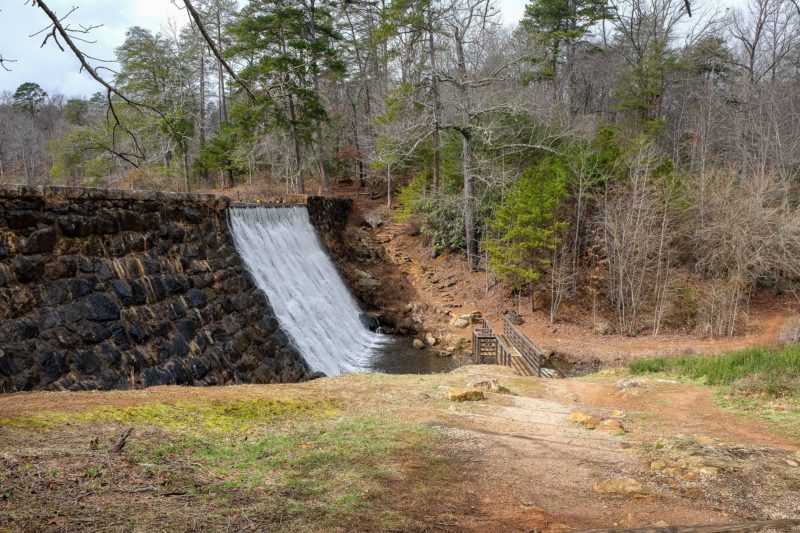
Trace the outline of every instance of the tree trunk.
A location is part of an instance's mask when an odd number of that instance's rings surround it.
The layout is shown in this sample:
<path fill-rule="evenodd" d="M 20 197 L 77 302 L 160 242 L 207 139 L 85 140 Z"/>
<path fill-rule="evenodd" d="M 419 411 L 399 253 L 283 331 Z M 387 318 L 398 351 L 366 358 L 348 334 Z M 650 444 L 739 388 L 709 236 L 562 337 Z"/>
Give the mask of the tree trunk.
<path fill-rule="evenodd" d="M 220 97 L 219 102 L 219 108 L 220 126 L 223 124 L 228 122 L 227 107 L 225 88 L 225 83 L 224 68 L 221 61 L 218 66 L 219 78 L 219 93 Z M 221 15 L 219 7 L 216 11 L 217 33 L 217 46 L 220 54 L 224 54 L 224 49 L 221 34 Z"/>
<path fill-rule="evenodd" d="M 206 125 L 205 121 L 206 95 L 205 49 L 206 45 L 203 41 L 200 46 L 200 63 L 199 86 L 200 109 L 199 112 L 199 140 L 201 149 L 205 147 L 206 141 Z"/>
<path fill-rule="evenodd" d="M 466 241 L 465 239 L 468 266 L 471 271 L 476 271 L 478 266 L 478 251 L 476 235 L 475 220 L 474 177 L 474 147 L 470 131 L 466 130 L 462 132 L 462 163 L 464 183 L 464 210 Z"/>
<path fill-rule="evenodd" d="M 322 136 L 322 122 L 316 119 L 314 136 L 316 147 L 317 162 L 323 190 L 325 194 L 331 195 L 333 191 L 332 183 L 327 174 L 325 167 L 324 144 Z M 312 43 L 316 43 L 316 31 L 315 27 L 316 21 L 315 0 L 310 0 L 308 6 L 308 11 L 310 35 L 310 39 Z M 318 98 L 320 97 L 320 90 L 319 75 L 315 67 L 313 77 L 313 84 L 315 93 Z"/>
<path fill-rule="evenodd" d="M 429 3 L 427 14 L 428 18 L 429 57 L 431 72 L 432 106 L 434 125 L 433 138 L 432 187 L 434 191 L 438 191 L 440 186 L 441 135 L 440 130 L 440 99 L 438 74 L 436 70 L 436 61 L 432 7 Z"/>

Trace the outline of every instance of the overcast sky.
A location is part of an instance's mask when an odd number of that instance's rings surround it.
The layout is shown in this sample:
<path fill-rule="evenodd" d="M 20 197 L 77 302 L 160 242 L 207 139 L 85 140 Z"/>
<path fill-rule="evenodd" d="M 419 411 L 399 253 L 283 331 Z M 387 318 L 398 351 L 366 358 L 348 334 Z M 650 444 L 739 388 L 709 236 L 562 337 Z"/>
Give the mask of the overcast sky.
<path fill-rule="evenodd" d="M 31 81 L 38 83 L 49 93 L 60 93 L 69 96 L 92 94 L 101 88 L 87 75 L 79 72 L 79 65 L 71 54 L 61 51 L 51 43 L 43 48 L 39 48 L 44 36 L 28 37 L 46 25 L 46 19 L 39 10 L 30 6 L 26 0 L 0 0 L 0 54 L 7 59 L 17 59 L 17 63 L 7 63 L 12 72 L 0 71 L 0 91 L 14 91 L 22 82 Z M 113 59 L 113 50 L 123 42 L 125 31 L 129 26 L 138 25 L 155 30 L 166 27 L 171 19 L 180 24 L 185 23 L 187 15 L 175 7 L 170 0 L 51 0 L 47 5 L 59 14 L 63 14 L 75 4 L 81 7 L 68 19 L 73 26 L 99 24 L 104 26 L 92 31 L 91 38 L 98 43 L 84 46 L 87 52 L 102 59 Z M 526 0 L 499 0 L 503 18 L 509 23 L 515 23 L 521 18 Z"/>

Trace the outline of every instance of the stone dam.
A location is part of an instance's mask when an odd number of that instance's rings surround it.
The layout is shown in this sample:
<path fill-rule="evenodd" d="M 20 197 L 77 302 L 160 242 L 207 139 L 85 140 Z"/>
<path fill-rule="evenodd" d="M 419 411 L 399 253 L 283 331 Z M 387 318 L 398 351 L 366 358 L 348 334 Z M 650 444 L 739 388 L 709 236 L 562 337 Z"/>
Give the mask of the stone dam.
<path fill-rule="evenodd" d="M 0 195 L 0 391 L 121 389 L 168 384 L 200 385 L 292 382 L 307 379 L 312 371 L 279 324 L 267 294 L 259 288 L 237 252 L 229 223 L 230 198 L 210 195 L 48 187 L 1 186 Z M 308 218 L 324 241 L 334 242 L 346 222 L 350 207 L 350 199 L 309 197 L 307 201 Z"/>

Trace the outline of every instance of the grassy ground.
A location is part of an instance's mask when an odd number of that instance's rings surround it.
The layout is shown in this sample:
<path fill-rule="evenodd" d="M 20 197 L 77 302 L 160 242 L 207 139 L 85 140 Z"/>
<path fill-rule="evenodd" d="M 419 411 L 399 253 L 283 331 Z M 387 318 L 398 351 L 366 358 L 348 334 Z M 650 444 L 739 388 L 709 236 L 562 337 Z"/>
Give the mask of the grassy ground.
<path fill-rule="evenodd" d="M 775 423 L 785 432 L 795 437 L 800 437 L 800 346 L 791 346 L 783 348 L 756 348 L 713 356 L 697 356 L 673 358 L 658 358 L 638 360 L 629 364 L 631 374 L 667 374 L 680 378 L 697 381 L 716 388 L 718 401 L 726 407 L 747 415 L 756 415 Z"/>
<path fill-rule="evenodd" d="M 202 524 L 201 530 L 314 531 L 405 529 L 416 526 L 416 510 L 424 507 L 428 490 L 448 481 L 454 471 L 437 451 L 438 434 L 431 424 L 408 417 L 398 418 L 388 411 L 362 409 L 343 398 L 295 399 L 280 397 L 167 402 L 154 400 L 130 406 L 93 406 L 71 413 L 56 409 L 0 418 L 0 433 L 26 443 L 28 449 L 11 460 L 0 455 L 0 500 L 5 500 L 6 517 L 0 517 L 0 531 L 40 530 L 42 523 L 49 530 L 99 530 L 99 526 L 118 531 L 193 531 Z M 129 427 L 134 430 L 122 453 L 113 453 L 113 442 Z M 104 509 L 100 523 L 97 514 L 83 511 L 87 508 Z"/>

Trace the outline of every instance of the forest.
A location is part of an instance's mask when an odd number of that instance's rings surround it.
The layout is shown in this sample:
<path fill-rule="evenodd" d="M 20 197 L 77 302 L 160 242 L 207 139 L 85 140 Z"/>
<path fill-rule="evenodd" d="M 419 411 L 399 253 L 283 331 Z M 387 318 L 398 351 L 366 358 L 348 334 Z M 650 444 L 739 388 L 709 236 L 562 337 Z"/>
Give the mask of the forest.
<path fill-rule="evenodd" d="M 331 193 L 343 182 L 384 197 L 393 216 L 414 222 L 436 253 L 462 253 L 470 270 L 488 270 L 519 296 L 545 292 L 551 321 L 557 321 L 563 302 L 579 298 L 614 312 L 616 330 L 627 335 L 658 334 L 664 327 L 688 327 L 709 335 L 731 336 L 742 330 L 752 292 L 763 286 L 791 292 L 800 276 L 800 7 L 791 0 L 745 0 L 734 8 L 681 0 L 531 0 L 518 27 L 503 26 L 493 0 L 249 0 L 197 0 L 197 16 L 170 22 L 159 32 L 132 26 L 106 69 L 108 86 L 89 98 L 47 94 L 34 80 L 0 96 L 0 182 L 189 191 L 247 186 L 264 194 Z"/>

